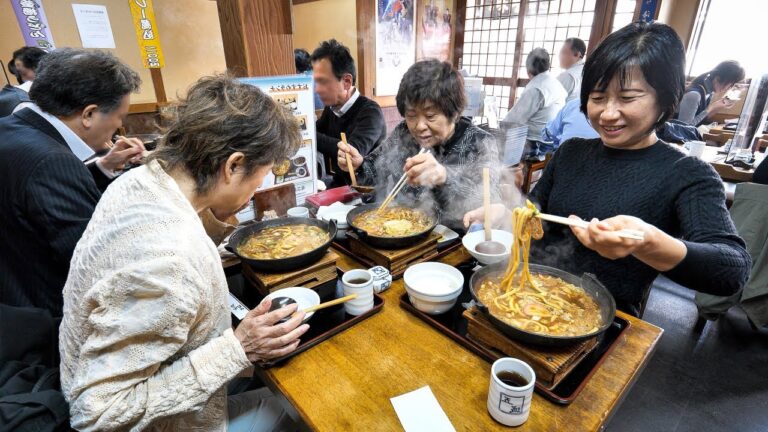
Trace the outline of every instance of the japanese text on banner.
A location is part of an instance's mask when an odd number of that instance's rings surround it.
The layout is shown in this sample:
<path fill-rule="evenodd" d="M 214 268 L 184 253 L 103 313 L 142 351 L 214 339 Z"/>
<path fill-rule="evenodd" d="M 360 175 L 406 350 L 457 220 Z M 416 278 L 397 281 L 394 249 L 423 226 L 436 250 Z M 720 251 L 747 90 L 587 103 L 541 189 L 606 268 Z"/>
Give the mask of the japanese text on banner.
<path fill-rule="evenodd" d="M 156 22 L 153 9 L 152 0 L 128 0 L 143 62 L 144 68 L 160 68 L 164 67 L 164 61 Z"/>
<path fill-rule="evenodd" d="M 40 0 L 11 0 L 12 5 L 20 28 L 27 46 L 37 47 L 47 51 L 55 49 L 54 44 L 43 7 Z"/>

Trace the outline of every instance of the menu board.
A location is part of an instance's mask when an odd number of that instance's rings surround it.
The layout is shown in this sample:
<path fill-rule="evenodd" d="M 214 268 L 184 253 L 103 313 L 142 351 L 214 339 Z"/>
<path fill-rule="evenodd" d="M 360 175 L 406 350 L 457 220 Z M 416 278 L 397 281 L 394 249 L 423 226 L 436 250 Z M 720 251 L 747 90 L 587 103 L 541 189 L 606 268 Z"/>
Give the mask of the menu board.
<path fill-rule="evenodd" d="M 307 75 L 242 78 L 242 82 L 256 86 L 269 95 L 279 104 L 284 106 L 292 112 L 300 126 L 302 137 L 302 145 L 296 153 L 288 158 L 275 164 L 271 172 L 267 175 L 261 188 L 265 189 L 287 183 L 293 183 L 296 190 L 296 199 L 297 205 L 303 204 L 308 196 L 316 193 L 317 165 L 316 156 L 317 150 L 314 115 L 314 89 L 312 77 Z"/>

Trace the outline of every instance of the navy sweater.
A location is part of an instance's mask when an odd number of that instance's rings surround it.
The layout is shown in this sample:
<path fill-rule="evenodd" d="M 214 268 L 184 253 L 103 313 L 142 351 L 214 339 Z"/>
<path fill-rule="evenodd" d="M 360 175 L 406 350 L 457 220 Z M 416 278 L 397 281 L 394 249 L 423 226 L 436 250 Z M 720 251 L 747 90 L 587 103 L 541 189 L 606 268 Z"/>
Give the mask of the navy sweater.
<path fill-rule="evenodd" d="M 540 205 L 543 212 L 564 216 L 576 215 L 588 221 L 593 218 L 604 219 L 619 215 L 635 216 L 684 242 L 687 248 L 687 255 L 679 265 L 665 274 L 677 283 L 698 291 L 723 296 L 735 293 L 747 280 L 752 264 L 744 242 L 738 235 L 725 204 L 725 195 L 720 178 L 711 166 L 697 158 L 689 157 L 662 141 L 642 150 L 619 150 L 604 146 L 600 139 L 570 139 L 558 149 L 532 193 L 532 198 Z M 644 292 L 660 272 L 631 256 L 616 260 L 610 260 L 583 246 L 566 226 L 545 222 L 545 237 L 532 243 L 531 261 L 560 268 L 578 275 L 587 272 L 594 274 L 615 297 L 619 309 L 637 315 Z"/>

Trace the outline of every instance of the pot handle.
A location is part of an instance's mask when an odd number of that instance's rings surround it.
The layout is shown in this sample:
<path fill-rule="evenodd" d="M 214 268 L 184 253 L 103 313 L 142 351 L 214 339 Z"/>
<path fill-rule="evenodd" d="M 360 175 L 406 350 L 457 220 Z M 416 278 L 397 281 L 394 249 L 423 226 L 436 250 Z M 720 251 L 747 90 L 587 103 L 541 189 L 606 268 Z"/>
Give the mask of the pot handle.
<path fill-rule="evenodd" d="M 236 252 L 234 248 L 228 242 L 228 244 L 224 246 L 224 249 L 234 254 L 236 254 Z"/>

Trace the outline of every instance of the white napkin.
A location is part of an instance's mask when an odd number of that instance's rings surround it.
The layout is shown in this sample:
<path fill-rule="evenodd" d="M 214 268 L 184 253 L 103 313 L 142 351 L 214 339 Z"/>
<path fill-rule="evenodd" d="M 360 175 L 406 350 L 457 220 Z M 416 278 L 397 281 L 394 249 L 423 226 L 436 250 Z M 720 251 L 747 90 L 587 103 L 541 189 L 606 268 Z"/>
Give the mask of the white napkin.
<path fill-rule="evenodd" d="M 455 432 L 455 429 L 432 392 L 429 386 L 428 385 L 403 395 L 391 398 L 391 402 L 403 427 L 406 432 Z"/>

